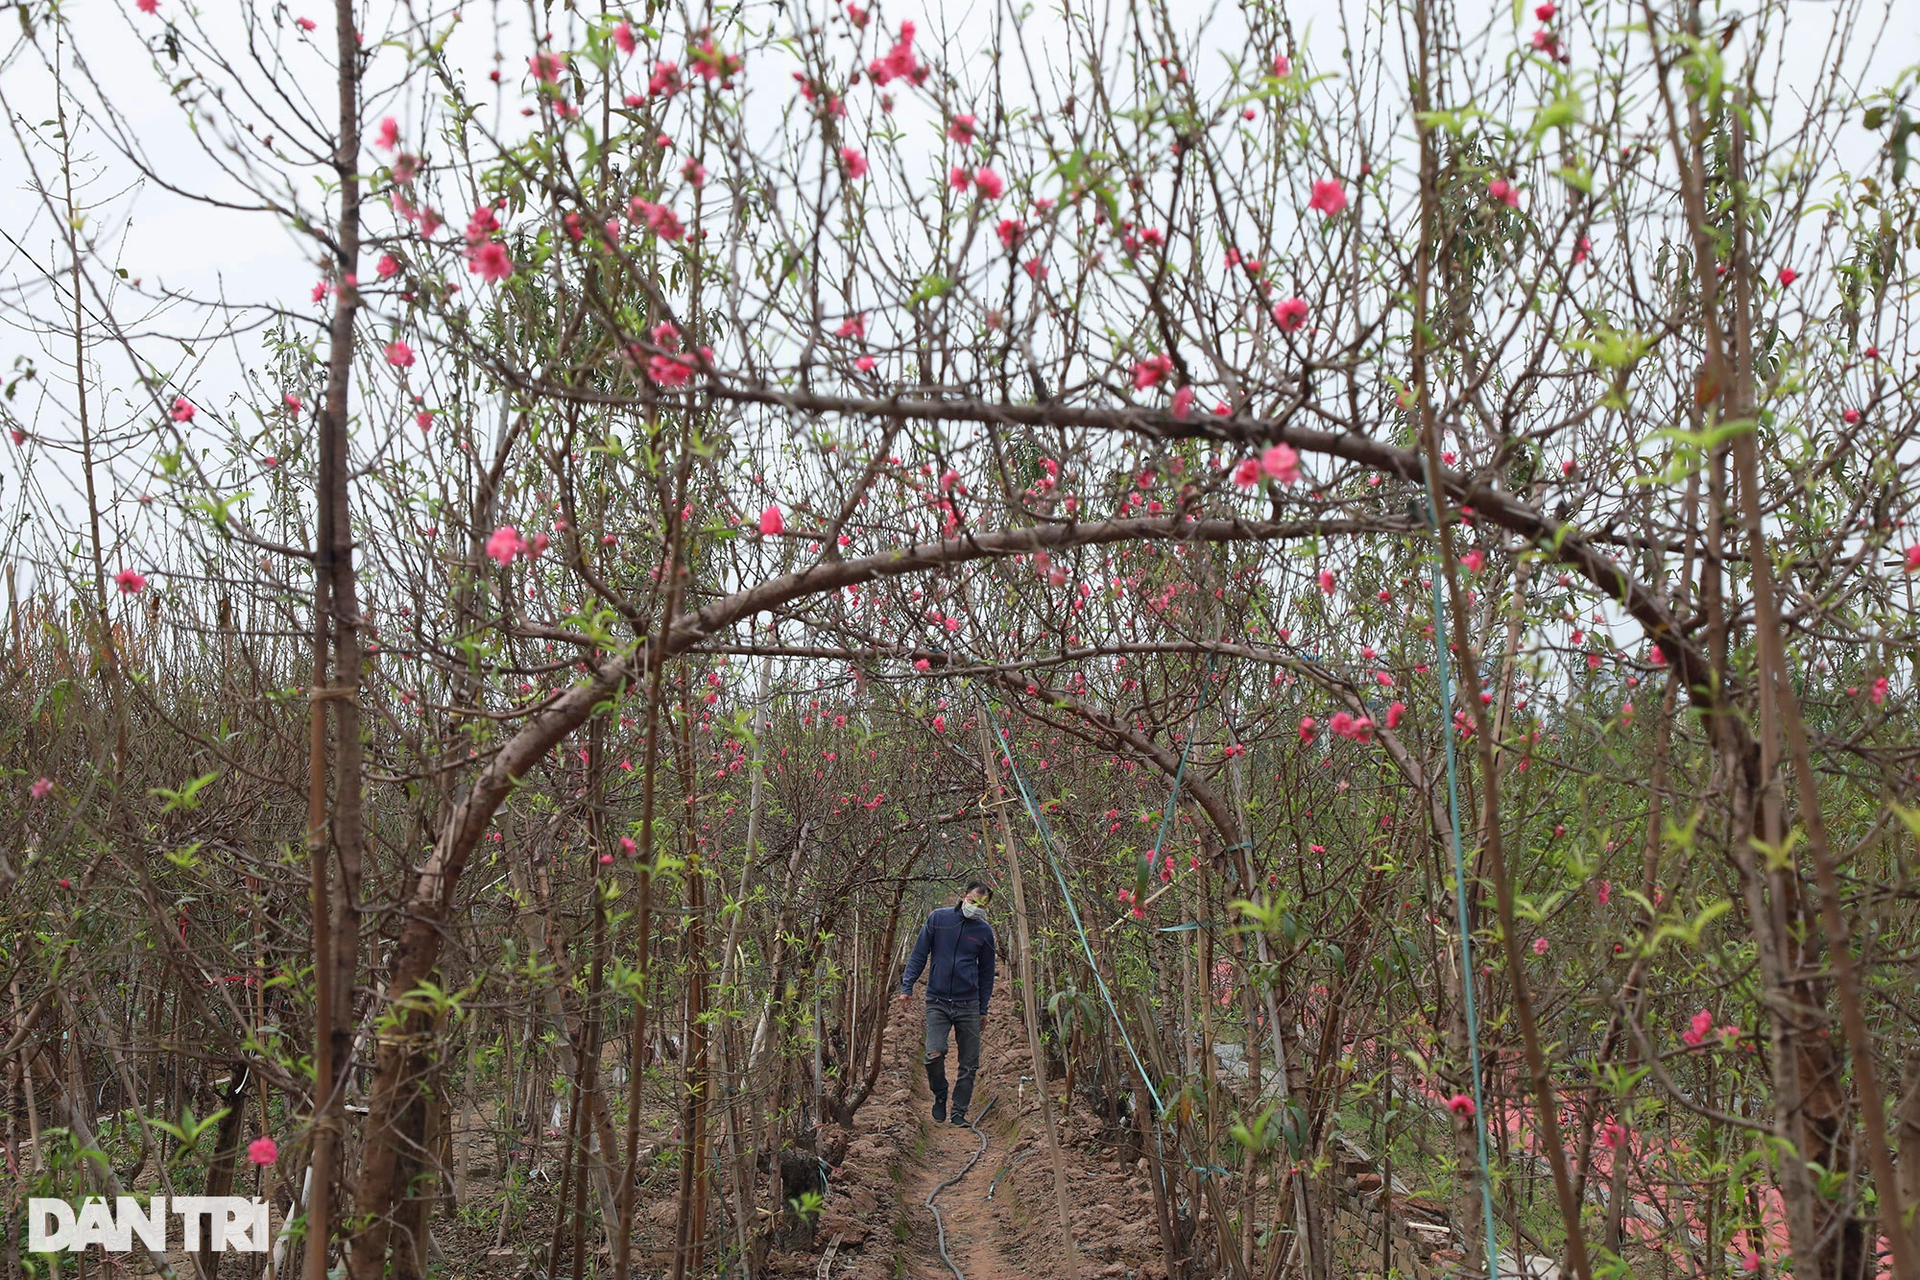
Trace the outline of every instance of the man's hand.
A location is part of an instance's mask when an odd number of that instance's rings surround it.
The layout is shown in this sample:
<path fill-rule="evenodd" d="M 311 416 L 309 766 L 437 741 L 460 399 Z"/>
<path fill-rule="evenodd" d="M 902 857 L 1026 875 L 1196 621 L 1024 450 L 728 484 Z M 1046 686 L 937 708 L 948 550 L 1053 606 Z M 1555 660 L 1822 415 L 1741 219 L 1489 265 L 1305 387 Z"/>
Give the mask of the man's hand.
<path fill-rule="evenodd" d="M 901 993 L 901 1007 L 903 1014 L 911 1009 L 912 995 L 908 990 Z"/>

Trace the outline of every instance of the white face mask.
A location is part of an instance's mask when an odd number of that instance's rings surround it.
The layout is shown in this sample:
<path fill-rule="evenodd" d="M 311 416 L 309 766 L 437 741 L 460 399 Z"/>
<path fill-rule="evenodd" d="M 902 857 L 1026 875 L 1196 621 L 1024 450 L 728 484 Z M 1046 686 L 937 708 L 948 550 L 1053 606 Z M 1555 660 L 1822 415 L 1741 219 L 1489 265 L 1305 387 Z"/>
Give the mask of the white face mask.
<path fill-rule="evenodd" d="M 961 908 L 963 914 L 967 919 L 980 920 L 985 919 L 986 913 L 985 908 L 975 903 L 962 901 Z"/>

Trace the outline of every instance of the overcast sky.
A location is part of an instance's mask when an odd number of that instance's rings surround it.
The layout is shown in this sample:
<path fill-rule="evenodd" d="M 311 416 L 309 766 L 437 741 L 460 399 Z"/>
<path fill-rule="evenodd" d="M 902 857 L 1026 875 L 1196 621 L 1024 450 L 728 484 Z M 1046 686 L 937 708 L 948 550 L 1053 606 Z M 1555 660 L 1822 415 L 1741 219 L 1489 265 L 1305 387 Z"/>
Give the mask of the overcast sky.
<path fill-rule="evenodd" d="M 308 297 L 318 274 L 312 246 L 269 214 L 215 208 L 143 182 L 103 136 L 82 130 L 76 138 L 89 181 L 79 198 L 100 204 L 92 231 L 102 256 L 96 280 L 118 267 L 150 293 L 157 285 L 194 297 L 281 305 L 318 319 L 322 311 Z M 30 167 L 52 179 L 56 95 L 44 61 L 54 42 L 43 33 L 38 53 L 15 37 L 0 73 L 0 95 L 10 116 L 0 171 L 0 286 L 8 304 L 0 318 L 0 379 L 24 356 L 55 375 L 69 348 L 21 330 L 12 321 L 23 302 L 42 314 L 58 303 L 39 273 L 63 258 L 57 222 L 33 188 Z M 140 138 L 155 168 L 183 188 L 245 199 L 196 146 L 147 45 L 187 12 L 188 0 L 161 0 L 154 16 L 113 0 L 74 0 L 68 7 L 87 67 Z M 448 54 L 477 88 L 500 56 L 507 75 L 491 120 L 510 132 L 516 126 L 531 26 L 525 8 L 468 4 Z M 67 529 L 74 529 L 78 473 L 57 441 L 73 436 L 69 415 L 43 412 L 43 440 L 26 452 L 0 442 L 0 508 L 11 524 L 22 518 L 19 463 L 34 456 L 36 478 Z M 205 404 L 241 392 L 240 370 L 258 354 L 250 339 L 223 348 L 196 342 L 190 355 L 176 343 L 154 340 L 141 349 L 168 377 L 190 381 Z M 986 50 L 996 14 L 991 3 L 922 6 L 895 3 L 879 17 L 889 31 L 905 18 L 917 21 L 923 47 L 951 35 L 953 50 Z M 294 0 L 285 8 L 251 10 L 262 21 L 310 16 L 319 24 L 309 47 L 292 46 L 294 78 L 325 119 L 330 113 L 330 7 L 317 0 Z M 1920 61 L 1920 21 L 1897 21 L 1874 33 L 1881 9 L 1869 15 L 1870 39 L 1846 51 L 1866 85 L 1885 84 Z M 1319 69 L 1338 71 L 1340 0 L 1307 0 L 1289 5 L 1293 25 Z M 150 417 L 123 357 L 103 357 L 106 402 L 95 411 L 109 426 Z M 136 437 L 102 480 L 117 511 L 148 484 L 146 452 Z M 1180 10 L 1223 53 L 1240 51 L 1245 32 L 1237 7 L 1226 3 L 1211 11 Z M 750 103 L 775 111 L 792 91 L 780 86 L 793 68 L 768 53 L 749 68 Z M 143 329 L 191 339 L 220 328 L 218 313 L 182 304 L 154 317 Z M 1057 12 L 1042 9 L 1020 24 L 1028 58 L 1043 60 L 1064 50 Z M 199 10 L 203 22 L 228 47 L 238 47 L 240 6 L 218 0 Z M 1809 81 L 1820 73 L 1821 41 L 1809 38 L 1784 51 L 1789 81 Z M 1791 7 L 1799 31 L 1814 36 L 1834 8 L 1823 0 L 1798 0 Z M 368 79 L 376 91 L 405 70 L 403 51 L 387 48 L 374 57 Z M 1508 4 L 1483 9 L 1498 30 L 1512 31 Z M 411 123 L 407 102 L 395 98 L 375 107 Z M 553 13 L 556 45 L 569 45 L 566 11 Z M 141 315 L 143 305 L 128 297 L 115 307 L 122 320 Z M 80 84 L 76 96 L 94 110 L 94 93 Z M 1856 128 L 1851 145 L 1865 148 L 1872 141 Z M 50 378 L 47 384 L 63 406 L 71 401 Z M 309 184 L 305 195 L 317 208 L 319 191 Z M 0 539 L 0 555 L 11 553 L 10 539 Z M 61 49 L 62 62 L 71 67 L 72 49 Z"/>

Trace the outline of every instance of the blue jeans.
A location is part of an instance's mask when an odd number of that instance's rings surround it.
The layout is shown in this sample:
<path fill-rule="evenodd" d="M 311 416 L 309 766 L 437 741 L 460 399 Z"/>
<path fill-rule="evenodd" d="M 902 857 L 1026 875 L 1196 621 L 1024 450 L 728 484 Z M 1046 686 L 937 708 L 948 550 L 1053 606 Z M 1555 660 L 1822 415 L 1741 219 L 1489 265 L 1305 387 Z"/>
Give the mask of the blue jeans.
<path fill-rule="evenodd" d="M 981 1040 L 981 1013 L 977 1006 L 953 1006 L 930 999 L 926 1001 L 925 1024 L 925 1057 L 929 1078 L 937 1097 L 944 1095 L 944 1065 L 950 1030 L 958 1040 L 959 1065 L 958 1074 L 953 1086 L 952 1100 L 954 1112 L 964 1114 L 970 1102 L 979 1065 Z"/>

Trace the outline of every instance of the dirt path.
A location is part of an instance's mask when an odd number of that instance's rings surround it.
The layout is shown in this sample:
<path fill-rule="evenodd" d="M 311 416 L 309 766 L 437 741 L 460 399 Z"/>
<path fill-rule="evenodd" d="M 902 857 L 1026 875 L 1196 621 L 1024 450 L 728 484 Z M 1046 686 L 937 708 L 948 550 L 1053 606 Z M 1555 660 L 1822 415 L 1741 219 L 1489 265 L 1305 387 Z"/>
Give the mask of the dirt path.
<path fill-rule="evenodd" d="M 983 1031 L 982 1059 L 973 1109 L 977 1117 L 991 1103 L 978 1130 L 931 1122 L 931 1096 L 923 1076 L 910 1085 L 911 1106 L 925 1136 L 920 1158 L 901 1189 L 916 1229 L 909 1274 L 917 1280 L 953 1280 L 953 1271 L 939 1253 L 937 1228 L 925 1201 L 939 1184 L 959 1173 L 978 1150 L 982 1152 L 967 1173 L 935 1197 L 945 1229 L 947 1253 L 966 1280 L 1016 1280 L 1034 1274 L 1027 1260 L 1036 1244 L 1046 1249 L 1058 1249 L 1058 1231 L 1051 1218 L 1037 1221 L 1030 1205 L 1016 1207 L 1017 1197 L 1004 1180 L 988 1200 L 993 1184 L 1016 1156 L 1035 1148 L 1039 1137 L 1030 1119 L 1022 1123 L 1020 1102 L 1035 1098 L 1030 1079 L 1023 1088 L 1021 1078 L 1032 1074 L 1021 1027 L 1010 1008 L 995 1009 Z M 920 1054 L 902 1049 L 899 1067 L 903 1075 L 916 1066 Z M 957 1055 L 950 1053 L 949 1074 L 957 1069 Z"/>
<path fill-rule="evenodd" d="M 824 1257 L 793 1257 L 785 1274 L 835 1280 L 953 1280 L 954 1272 L 941 1255 L 935 1216 L 925 1203 L 930 1192 L 963 1169 L 981 1145 L 975 1130 L 932 1123 L 920 1047 L 921 1006 L 917 1000 L 910 1018 L 889 1028 L 881 1085 L 861 1113 L 816 1236 L 815 1251 L 825 1251 L 837 1235 L 843 1245 L 823 1270 L 813 1269 Z M 936 1197 L 946 1229 L 947 1252 L 965 1280 L 1015 1280 L 1062 1275 L 1063 1244 L 1055 1206 L 1053 1176 L 1042 1133 L 1033 1070 L 1017 1005 L 1004 1000 L 992 1011 L 983 1030 L 982 1060 L 972 1111 L 994 1104 L 979 1127 L 988 1143 L 973 1167 Z M 1164 1280 L 1145 1175 L 1120 1161 L 1112 1131 L 1077 1109 L 1060 1128 L 1070 1207 L 1083 1280 Z M 949 1074 L 958 1066 L 950 1050 Z"/>

